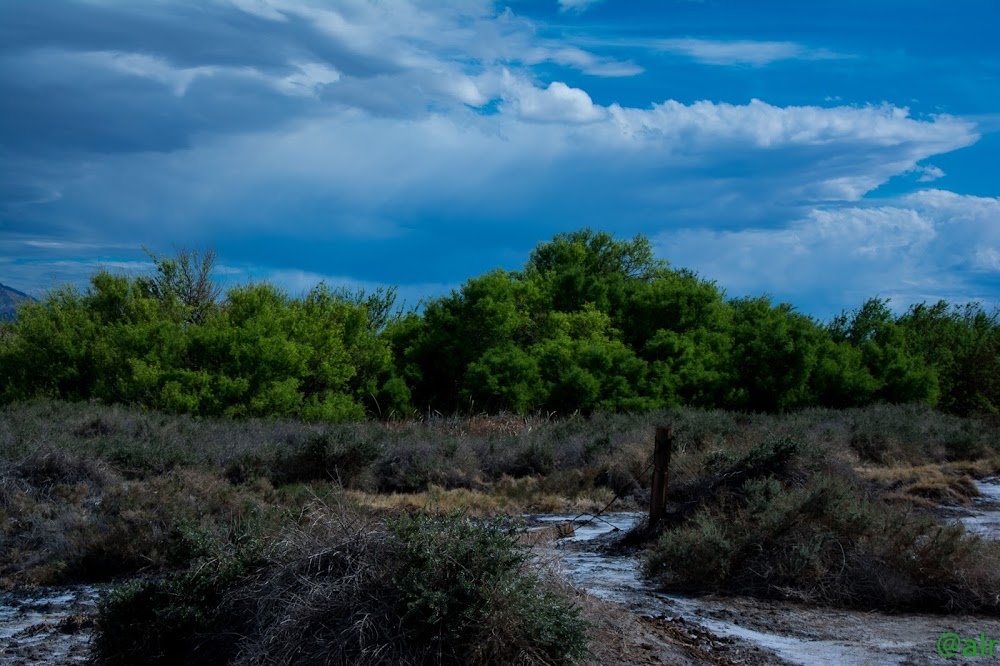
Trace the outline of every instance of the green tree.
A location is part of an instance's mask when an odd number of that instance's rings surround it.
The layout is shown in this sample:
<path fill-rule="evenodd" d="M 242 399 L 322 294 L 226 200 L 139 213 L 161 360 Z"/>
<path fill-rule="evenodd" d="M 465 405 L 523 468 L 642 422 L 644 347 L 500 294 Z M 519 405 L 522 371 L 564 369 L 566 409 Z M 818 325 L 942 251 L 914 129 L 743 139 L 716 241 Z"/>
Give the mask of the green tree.
<path fill-rule="evenodd" d="M 666 272 L 668 263 L 654 257 L 651 242 L 640 234 L 629 240 L 616 240 L 610 233 L 586 229 L 556 235 L 551 242 L 541 244 L 532 252 L 524 269 L 524 278 L 537 283 L 545 295 L 547 304 L 556 311 L 571 312 L 578 310 L 588 303 L 594 304 L 600 311 L 613 314 L 621 310 L 626 296 L 626 284 L 633 281 L 652 281 Z"/>
<path fill-rule="evenodd" d="M 768 412 L 782 411 L 814 404 L 815 399 L 810 389 L 809 381 L 818 361 L 818 351 L 823 335 L 821 330 L 812 319 L 796 312 L 790 304 L 772 305 L 767 296 L 731 300 L 733 310 L 732 349 L 730 357 L 730 386 L 728 406 L 740 409 Z"/>
<path fill-rule="evenodd" d="M 905 330 L 898 323 L 888 305 L 889 301 L 874 298 L 866 301 L 861 307 L 849 314 L 841 314 L 830 323 L 828 330 L 834 342 L 846 342 L 860 351 L 863 364 L 878 385 L 872 398 L 891 403 L 924 402 L 934 406 L 939 396 L 938 374 L 908 343 Z"/>
<path fill-rule="evenodd" d="M 156 269 L 155 275 L 151 277 L 142 276 L 136 279 L 136 284 L 150 297 L 162 303 L 168 308 L 182 307 L 185 321 L 193 323 L 200 323 L 218 308 L 218 301 L 222 288 L 215 282 L 213 274 L 217 253 L 213 248 L 203 251 L 181 249 L 174 258 L 156 254 L 144 248 L 144 250 L 153 262 Z"/>
<path fill-rule="evenodd" d="M 979 413 L 997 413 L 1000 408 L 1000 328 L 997 311 L 987 312 L 977 303 L 950 306 L 944 300 L 931 305 L 923 303 L 912 306 L 897 322 L 904 332 L 907 346 L 922 358 L 925 364 L 935 370 L 940 380 L 940 408 L 963 415 Z"/>

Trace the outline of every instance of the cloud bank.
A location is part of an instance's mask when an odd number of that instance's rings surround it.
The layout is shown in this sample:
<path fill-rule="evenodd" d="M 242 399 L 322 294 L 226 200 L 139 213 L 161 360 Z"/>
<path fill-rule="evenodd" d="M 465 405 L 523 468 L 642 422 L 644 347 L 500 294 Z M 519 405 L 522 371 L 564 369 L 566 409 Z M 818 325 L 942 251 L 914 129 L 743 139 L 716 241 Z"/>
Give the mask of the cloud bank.
<path fill-rule="evenodd" d="M 820 304 L 825 315 L 835 315 L 844 299 L 856 305 L 875 295 L 892 299 L 894 307 L 903 308 L 918 302 L 945 299 L 958 302 L 976 301 L 995 303 L 996 276 L 1000 268 L 1000 199 L 962 195 L 940 190 L 923 190 L 876 205 L 814 209 L 804 218 L 775 229 L 752 228 L 731 231 L 689 230 L 666 232 L 656 237 L 656 245 L 664 256 L 678 256 L 737 295 L 783 292 L 787 283 L 794 280 L 800 295 Z"/>
<path fill-rule="evenodd" d="M 946 175 L 926 160 L 974 144 L 981 136 L 974 122 L 945 113 L 918 116 L 893 103 L 817 105 L 682 99 L 665 78 L 638 104 L 610 100 L 600 82 L 649 75 L 637 55 L 571 38 L 490 2 L 294 2 L 282 0 L 170 1 L 140 6 L 56 0 L 5 6 L 0 19 L 0 91 L 6 103 L 0 122 L 0 250 L 0 281 L 36 292 L 64 279 L 78 280 L 101 261 L 126 267 L 139 248 L 228 244 L 239 263 L 298 289 L 301 276 L 330 275 L 360 284 L 384 281 L 441 289 L 497 265 L 516 266 L 535 243 L 563 230 L 589 225 L 627 234 L 645 231 L 677 266 L 691 265 L 736 291 L 799 291 L 826 304 L 871 295 L 876 284 L 910 299 L 934 292 L 957 297 L 986 293 L 985 280 L 1000 268 L 997 200 L 928 189 L 874 204 L 866 199 L 882 185 L 907 175 L 924 184 Z M 781 59 L 833 60 L 841 55 L 791 42 L 728 41 L 679 37 L 658 41 L 658 49 L 715 65 L 765 66 Z M 559 9 L 579 12 L 594 3 L 562 1 Z M 361 262 L 368 251 L 384 260 Z"/>

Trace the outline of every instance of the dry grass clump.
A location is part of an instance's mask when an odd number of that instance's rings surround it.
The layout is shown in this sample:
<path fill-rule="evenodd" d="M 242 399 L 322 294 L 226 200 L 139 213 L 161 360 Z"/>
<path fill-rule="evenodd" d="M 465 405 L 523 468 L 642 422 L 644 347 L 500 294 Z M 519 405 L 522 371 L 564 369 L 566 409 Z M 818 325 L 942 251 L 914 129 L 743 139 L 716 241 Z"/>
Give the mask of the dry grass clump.
<path fill-rule="evenodd" d="M 372 493 L 357 491 L 349 491 L 346 496 L 356 504 L 382 514 L 395 515 L 402 511 L 421 511 L 430 513 L 445 514 L 460 512 L 466 515 L 479 517 L 524 511 L 522 507 L 514 501 L 500 494 L 484 493 L 461 488 L 450 489 L 433 485 L 424 491 L 413 493 Z"/>
<path fill-rule="evenodd" d="M 567 592 L 550 586 L 532 563 L 527 549 L 519 543 L 515 525 L 450 516 L 403 515 L 384 524 L 356 511 L 318 503 L 312 505 L 304 528 L 289 530 L 266 562 L 254 564 L 236 550 L 227 556 L 198 562 L 183 574 L 123 587 L 102 603 L 96 643 L 96 661 L 105 664 L 327 664 L 568 664 L 578 661 L 586 654 L 586 626 Z"/>
<path fill-rule="evenodd" d="M 889 501 L 906 502 L 924 508 L 931 509 L 944 505 L 968 505 L 979 493 L 974 480 L 994 473 L 996 463 L 986 460 L 976 462 L 948 463 L 936 465 L 885 467 L 865 467 L 858 469 L 859 476 L 877 488 L 883 498 Z"/>

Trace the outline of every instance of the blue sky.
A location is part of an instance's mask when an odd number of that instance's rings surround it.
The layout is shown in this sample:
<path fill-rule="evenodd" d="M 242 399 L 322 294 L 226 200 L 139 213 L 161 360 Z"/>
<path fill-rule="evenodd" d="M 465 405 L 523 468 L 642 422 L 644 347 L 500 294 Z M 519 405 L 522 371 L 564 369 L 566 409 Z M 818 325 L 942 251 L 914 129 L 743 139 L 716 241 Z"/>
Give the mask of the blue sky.
<path fill-rule="evenodd" d="M 849 0 L 812 2 L 723 0 L 485 2 L 224 0 L 193 1 L 13 0 L 0 3 L 0 282 L 36 295 L 65 282 L 82 284 L 97 266 L 134 272 L 149 269 L 142 246 L 164 254 L 182 248 L 217 247 L 220 273 L 231 281 L 267 278 L 297 295 L 320 281 L 355 286 L 396 285 L 409 302 L 441 294 L 492 268 L 518 269 L 537 242 L 589 225 L 629 238 L 639 231 L 651 238 L 660 257 L 717 281 L 730 296 L 769 294 L 823 320 L 878 294 L 900 308 L 921 300 L 1000 301 L 1000 49 L 995 46 L 1000 6 L 992 0 Z"/>

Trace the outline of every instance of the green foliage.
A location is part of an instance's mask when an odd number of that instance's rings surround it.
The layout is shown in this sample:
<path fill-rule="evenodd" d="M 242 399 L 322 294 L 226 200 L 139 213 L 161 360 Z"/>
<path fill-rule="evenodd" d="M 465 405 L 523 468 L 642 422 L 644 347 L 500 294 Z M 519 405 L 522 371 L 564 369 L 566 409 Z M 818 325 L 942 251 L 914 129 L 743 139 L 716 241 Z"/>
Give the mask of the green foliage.
<path fill-rule="evenodd" d="M 98 608 L 98 627 L 94 649 L 97 662 L 110 665 L 139 663 L 155 665 L 184 663 L 196 644 L 197 637 L 209 627 L 223 595 L 238 584 L 249 572 L 267 561 L 263 543 L 253 524 L 249 523 L 223 541 L 204 531 L 190 525 L 181 526 L 179 554 L 191 557 L 186 568 L 159 579 L 134 579 L 112 589 L 100 602 Z"/>
<path fill-rule="evenodd" d="M 876 386 L 873 398 L 890 403 L 923 402 L 935 406 L 940 395 L 937 371 L 922 358 L 908 342 L 905 330 L 896 320 L 888 306 L 888 300 L 870 299 L 849 316 L 844 313 L 832 321 L 829 328 L 833 341 L 848 343 L 860 351 L 862 362 L 873 378 Z"/>
<path fill-rule="evenodd" d="M 617 239 L 605 232 L 582 228 L 538 245 L 520 271 L 495 270 L 467 280 L 459 289 L 425 304 L 422 312 L 402 312 L 393 287 L 368 293 L 319 285 L 297 299 L 266 282 L 235 286 L 223 295 L 211 276 L 216 254 L 183 250 L 171 258 L 150 254 L 155 270 L 151 275 L 131 277 L 98 271 L 84 292 L 68 287 L 53 290 L 40 302 L 23 303 L 17 320 L 0 328 L 0 402 L 42 397 L 119 403 L 204 416 L 289 417 L 326 422 L 457 412 L 587 414 L 602 410 L 633 412 L 681 405 L 779 413 L 813 406 L 854 407 L 875 403 L 924 403 L 962 415 L 1000 413 L 1000 316 L 977 305 L 918 304 L 899 317 L 878 297 L 823 324 L 765 296 L 728 299 L 715 283 L 655 258 L 648 238 Z"/>
<path fill-rule="evenodd" d="M 607 233 L 584 230 L 559 236 L 535 249 L 523 271 L 496 271 L 467 281 L 460 290 L 428 304 L 420 321 L 412 320 L 392 330 L 399 374 L 411 382 L 414 402 L 425 408 L 507 410 L 526 414 L 539 409 L 563 414 L 607 410 L 635 411 L 680 402 L 681 396 L 714 396 L 720 380 L 718 350 L 725 342 L 715 335 L 723 320 L 721 298 L 713 286 L 702 283 L 687 272 L 670 272 L 665 262 L 653 258 L 651 244 L 643 236 L 620 242 Z M 711 321 L 684 331 L 691 367 L 677 360 L 684 352 L 664 352 L 669 343 L 645 347 L 648 337 L 670 335 L 656 323 L 668 309 L 682 321 L 681 302 L 689 301 L 712 313 Z M 712 338 L 708 345 L 696 344 Z"/>
<path fill-rule="evenodd" d="M 378 395 L 388 402 L 390 409 L 404 409 L 408 402 L 406 387 L 395 381 L 389 344 L 381 332 L 394 315 L 392 290 L 370 294 L 335 291 L 321 284 L 297 300 L 267 282 L 232 287 L 221 304 L 210 274 L 215 254 L 182 252 L 175 260 L 152 255 L 157 271 L 154 277 L 131 277 L 95 272 L 85 293 L 66 288 L 53 291 L 39 303 L 28 304 L 0 344 L 0 400 L 46 397 L 134 404 L 155 409 L 201 415 L 296 417 L 317 421 L 362 420 L 368 413 L 379 414 Z"/>
<path fill-rule="evenodd" d="M 802 454 L 803 447 L 798 441 L 780 437 L 767 437 L 745 452 L 735 455 L 729 451 L 722 451 L 709 455 L 705 461 L 705 470 L 709 475 L 718 474 L 714 486 L 716 490 L 721 485 L 732 487 L 767 476 L 776 474 L 787 475 L 789 465 Z"/>
<path fill-rule="evenodd" d="M 667 272 L 667 262 L 653 258 L 652 244 L 641 234 L 629 241 L 616 241 L 610 233 L 588 229 L 559 234 L 549 243 L 541 243 L 531 254 L 523 272 L 528 280 L 539 284 L 551 308 L 563 312 L 577 311 L 589 303 L 604 312 L 621 310 L 625 298 L 626 286 L 630 281 L 650 281 Z"/>
<path fill-rule="evenodd" d="M 933 305 L 921 304 L 913 305 L 897 322 L 904 332 L 908 348 L 915 351 L 928 367 L 934 368 L 938 376 L 941 394 L 940 405 L 949 411 L 962 415 L 981 413 L 995 414 L 1000 412 L 1000 324 L 998 311 L 987 312 L 977 303 L 949 306 L 943 300 Z"/>
<path fill-rule="evenodd" d="M 187 568 L 159 579 L 131 581 L 112 590 L 100 603 L 94 653 L 97 664 L 235 663 L 237 656 L 252 655 L 288 664 L 332 663 L 477 664 L 514 663 L 572 664 L 587 653 L 587 627 L 578 608 L 565 597 L 547 589 L 530 562 L 528 548 L 520 543 L 516 526 L 466 520 L 459 517 L 402 516 L 390 522 L 390 537 L 371 523 L 332 535 L 324 522 L 310 527 L 323 532 L 309 540 L 310 550 L 299 553 L 294 538 L 266 555 L 254 538 L 204 544 L 205 536 L 196 530 L 184 534 L 194 553 L 211 552 L 211 556 L 192 559 Z"/>
<path fill-rule="evenodd" d="M 401 516 L 389 525 L 398 542 L 395 553 L 401 566 L 397 583 L 402 605 L 402 627 L 411 641 L 429 646 L 448 663 L 514 663 L 526 658 L 552 664 L 573 663 L 585 655 L 587 642 L 585 625 L 578 609 L 554 594 L 543 589 L 537 577 L 528 571 L 528 547 L 520 543 L 518 526 L 469 520 L 459 515 L 439 517 L 418 514 Z"/>
<path fill-rule="evenodd" d="M 792 306 L 785 304 L 772 306 L 768 297 L 740 299 L 733 301 L 733 317 L 731 361 L 731 387 L 728 402 L 731 407 L 753 411 L 783 411 L 812 404 L 813 397 L 809 389 L 809 380 L 817 364 L 817 352 L 821 339 L 821 332 L 812 320 L 794 312 Z"/>
<path fill-rule="evenodd" d="M 489 412 L 495 412 L 507 408 L 519 413 L 531 413 L 541 405 L 546 395 L 538 360 L 526 351 L 511 344 L 506 344 L 486 350 L 480 358 L 468 364 L 464 379 L 464 393 L 469 403 Z"/>
<path fill-rule="evenodd" d="M 144 277 L 137 278 L 135 282 L 139 289 L 152 300 L 160 303 L 162 307 L 170 309 L 179 314 L 184 321 L 191 323 L 199 323 L 216 311 L 221 290 L 213 280 L 212 275 L 217 254 L 213 248 L 202 253 L 183 249 L 178 252 L 176 257 L 159 256 L 148 250 L 144 250 L 156 266 L 156 274 L 152 278 Z"/>
<path fill-rule="evenodd" d="M 277 484 L 314 480 L 335 480 L 345 487 L 351 486 L 356 479 L 382 456 L 383 450 L 379 442 L 365 433 L 353 430 L 327 431 L 310 435 L 301 445 L 283 450 L 273 465 L 271 480 Z"/>

